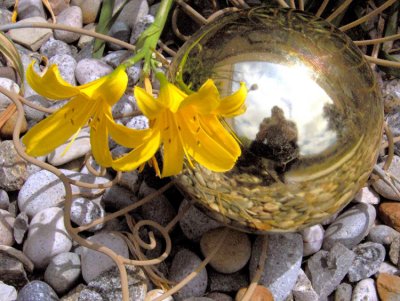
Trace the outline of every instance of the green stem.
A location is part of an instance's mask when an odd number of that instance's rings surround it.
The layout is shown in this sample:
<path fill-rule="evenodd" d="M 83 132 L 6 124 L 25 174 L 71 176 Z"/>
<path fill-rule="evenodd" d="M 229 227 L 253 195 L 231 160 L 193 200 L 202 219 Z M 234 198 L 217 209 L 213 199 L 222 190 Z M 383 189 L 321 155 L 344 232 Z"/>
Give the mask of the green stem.
<path fill-rule="evenodd" d="M 141 34 L 138 40 L 136 45 L 137 49 L 136 55 L 135 55 L 124 62 L 123 65 L 130 66 L 138 62 L 138 58 L 144 59 L 143 72 L 144 76 L 149 76 L 151 70 L 152 52 L 156 49 L 158 41 L 161 35 L 162 31 L 164 27 L 170 10 L 174 0 L 162 0 L 160 4 L 159 8 L 155 17 L 155 21 Z"/>

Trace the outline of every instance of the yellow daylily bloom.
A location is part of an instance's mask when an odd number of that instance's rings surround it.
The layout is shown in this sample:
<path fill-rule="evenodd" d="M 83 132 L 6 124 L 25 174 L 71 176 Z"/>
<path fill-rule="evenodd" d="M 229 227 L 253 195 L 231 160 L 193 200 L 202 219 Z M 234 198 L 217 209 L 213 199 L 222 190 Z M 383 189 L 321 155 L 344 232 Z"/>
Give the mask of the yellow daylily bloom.
<path fill-rule="evenodd" d="M 71 98 L 67 104 L 37 124 L 24 136 L 22 140 L 26 147 L 26 151 L 29 155 L 36 156 L 45 155 L 61 145 L 88 123 L 90 127 L 90 139 L 93 155 L 98 164 L 105 167 L 112 166 L 112 159 L 108 144 L 109 135 L 118 143 L 134 148 L 140 147 L 140 142 L 151 134 L 150 130 L 135 131 L 115 123 L 112 117 L 111 107 L 121 98 L 127 86 L 128 78 L 123 66 L 118 67 L 110 74 L 81 86 L 72 86 L 62 78 L 56 65 L 51 65 L 43 75 L 37 74 L 34 70 L 34 62 L 32 62 L 26 72 L 27 81 L 36 92 L 48 98 L 57 100 Z"/>
<path fill-rule="evenodd" d="M 134 94 L 138 105 L 143 114 L 149 118 L 152 132 L 138 148 L 113 162 L 113 168 L 120 170 L 130 170 L 136 167 L 138 161 L 143 154 L 147 152 L 147 156 L 154 155 L 158 148 L 163 144 L 163 164 L 162 177 L 179 174 L 183 167 L 183 162 L 185 155 L 192 167 L 192 159 L 211 170 L 219 172 L 230 170 L 234 165 L 241 152 L 240 146 L 228 130 L 221 124 L 220 117 L 232 117 L 245 111 L 244 103 L 248 91 L 243 83 L 239 90 L 230 96 L 221 99 L 217 88 L 212 80 L 207 80 L 198 92 L 188 95 L 166 80 L 162 75 L 158 75 L 161 83 L 160 93 L 157 99 L 139 87 L 135 87 Z"/>

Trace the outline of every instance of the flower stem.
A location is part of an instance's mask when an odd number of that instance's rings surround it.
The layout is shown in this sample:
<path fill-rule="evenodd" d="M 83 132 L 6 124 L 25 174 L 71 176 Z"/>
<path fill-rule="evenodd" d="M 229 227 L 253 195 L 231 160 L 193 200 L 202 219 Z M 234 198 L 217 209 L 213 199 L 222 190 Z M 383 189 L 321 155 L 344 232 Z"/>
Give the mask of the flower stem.
<path fill-rule="evenodd" d="M 138 62 L 139 60 L 144 59 L 143 74 L 145 77 L 149 76 L 151 69 L 152 64 L 151 63 L 153 59 L 152 54 L 156 47 L 161 34 L 164 27 L 170 10 L 173 2 L 173 0 L 162 0 L 160 4 L 159 8 L 155 17 L 155 21 L 141 34 L 136 44 L 137 50 L 135 55 L 124 62 L 124 65 L 130 66 Z"/>

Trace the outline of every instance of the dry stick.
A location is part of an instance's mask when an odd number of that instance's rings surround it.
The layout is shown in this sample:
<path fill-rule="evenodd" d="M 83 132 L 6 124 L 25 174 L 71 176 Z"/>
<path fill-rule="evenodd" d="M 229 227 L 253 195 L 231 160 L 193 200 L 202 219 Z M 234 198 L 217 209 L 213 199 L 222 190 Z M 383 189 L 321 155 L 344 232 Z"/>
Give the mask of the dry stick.
<path fill-rule="evenodd" d="M 285 8 L 287 8 L 290 6 L 283 0 L 276 0 L 277 3 L 281 6 Z"/>
<path fill-rule="evenodd" d="M 370 56 L 366 55 L 363 56 L 371 63 L 374 63 L 378 65 L 389 67 L 398 68 L 400 68 L 400 62 L 391 61 L 377 58 L 374 58 Z"/>
<path fill-rule="evenodd" d="M 385 121 L 384 126 L 384 130 L 387 137 L 388 143 L 388 153 L 387 157 L 383 166 L 383 170 L 386 171 L 387 171 L 391 164 L 394 156 L 394 143 L 393 134 L 389 127 L 387 123 Z"/>
<path fill-rule="evenodd" d="M 336 18 L 338 16 L 351 4 L 353 0 L 346 0 L 343 4 L 338 7 L 331 15 L 326 18 L 327 21 L 330 22 Z"/>
<path fill-rule="evenodd" d="M 221 9 L 217 11 L 208 17 L 207 20 L 209 22 L 213 21 L 213 20 L 221 15 L 226 14 L 224 13 L 238 11 L 239 9 L 235 7 L 226 7 L 228 8 Z"/>
<path fill-rule="evenodd" d="M 398 142 L 400 142 L 400 136 L 395 136 L 397 137 L 393 137 L 393 142 L 394 144 Z M 384 142 L 381 146 L 381 149 L 386 149 L 389 145 L 389 143 L 388 142 Z"/>
<path fill-rule="evenodd" d="M 324 11 L 329 2 L 329 0 L 324 0 L 320 7 L 319 8 L 316 14 L 317 17 L 320 17 Z"/>
<path fill-rule="evenodd" d="M 299 2 L 299 9 L 303 11 L 304 11 L 304 0 L 298 0 Z"/>
<path fill-rule="evenodd" d="M 295 9 L 296 9 L 295 0 L 290 0 L 290 8 Z"/>
<path fill-rule="evenodd" d="M 12 104 L 8 105 L 6 109 L 0 113 L 0 130 L 3 126 L 16 111 L 16 107 L 15 104 L 11 103 Z"/>
<path fill-rule="evenodd" d="M 396 35 L 391 35 L 386 37 L 374 39 L 368 40 L 358 41 L 354 41 L 354 43 L 358 46 L 368 45 L 379 44 L 389 41 L 391 41 L 395 40 L 400 39 L 400 34 L 394 34 Z"/>
<path fill-rule="evenodd" d="M 361 24 L 378 14 L 385 10 L 385 9 L 389 7 L 398 1 L 400 0 L 388 0 L 382 5 L 374 10 L 368 14 L 350 23 L 343 26 L 339 27 L 340 30 L 345 31 Z"/>
<path fill-rule="evenodd" d="M 384 31 L 385 21 L 382 17 L 383 16 L 380 16 L 378 22 L 377 31 L 377 35 L 378 37 L 382 37 L 383 31 Z M 374 44 L 373 47 L 371 54 L 371 57 L 376 58 L 378 58 L 379 51 L 380 49 L 380 45 L 378 44 Z M 374 63 L 370 63 L 370 66 L 372 70 L 375 70 L 376 66 L 376 64 Z"/>
<path fill-rule="evenodd" d="M 171 289 L 166 292 L 162 295 L 152 301 L 161 301 L 168 297 L 177 292 L 194 278 L 195 278 L 200 271 L 204 268 L 215 255 L 218 251 L 222 245 L 225 239 L 227 234 L 228 234 L 229 228 L 225 228 L 221 234 L 219 236 L 217 240 L 218 242 L 214 249 L 211 252 L 196 268 L 194 271 L 193 271 L 176 285 Z"/>
<path fill-rule="evenodd" d="M 200 14 L 188 4 L 186 3 L 182 0 L 175 0 L 175 1 L 189 17 L 199 25 L 201 26 L 207 24 L 207 20 Z"/>
<path fill-rule="evenodd" d="M 104 40 L 108 42 L 114 43 L 120 46 L 129 50 L 134 51 L 136 48 L 132 45 L 115 38 L 102 34 L 96 32 L 83 29 L 64 25 L 59 24 L 55 24 L 35 22 L 28 22 L 24 23 L 20 23 L 8 24 L 0 26 L 0 31 L 7 31 L 11 29 L 30 28 L 44 28 L 60 30 L 64 30 L 77 33 L 84 35 L 90 36 Z"/>
<path fill-rule="evenodd" d="M 158 44 L 163 51 L 164 51 L 168 54 L 173 57 L 176 56 L 176 52 L 166 45 L 166 44 L 159 40 L 158 43 Z"/>
<path fill-rule="evenodd" d="M 172 29 L 174 33 L 177 37 L 183 41 L 187 41 L 190 37 L 190 36 L 183 35 L 180 31 L 177 25 L 178 14 L 179 12 L 179 7 L 176 7 L 173 12 L 172 17 Z"/>

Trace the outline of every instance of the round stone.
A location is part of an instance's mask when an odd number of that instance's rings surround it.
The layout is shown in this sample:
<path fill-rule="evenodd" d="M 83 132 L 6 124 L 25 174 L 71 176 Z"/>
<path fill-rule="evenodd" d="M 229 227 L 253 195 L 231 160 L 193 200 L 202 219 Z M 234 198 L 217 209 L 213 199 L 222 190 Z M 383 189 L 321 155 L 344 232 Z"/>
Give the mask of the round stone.
<path fill-rule="evenodd" d="M 277 231 L 294 231 L 320 222 L 337 212 L 350 202 L 367 179 L 376 161 L 383 124 L 383 104 L 375 77 L 362 53 L 345 34 L 326 21 L 299 11 L 263 6 L 226 14 L 205 26 L 180 49 L 172 65 L 170 80 L 196 90 L 209 78 L 213 79 L 222 97 L 230 95 L 239 88 L 240 82 L 245 82 L 248 91 L 245 103 L 247 110 L 242 114 L 225 120 L 240 142 L 241 154 L 232 170 L 224 173 L 211 172 L 205 168 L 187 169 L 177 177 L 178 184 L 185 193 L 199 201 L 212 215 L 231 226 L 254 232 Z M 223 144 L 222 140 L 214 135 L 216 143 Z"/>

